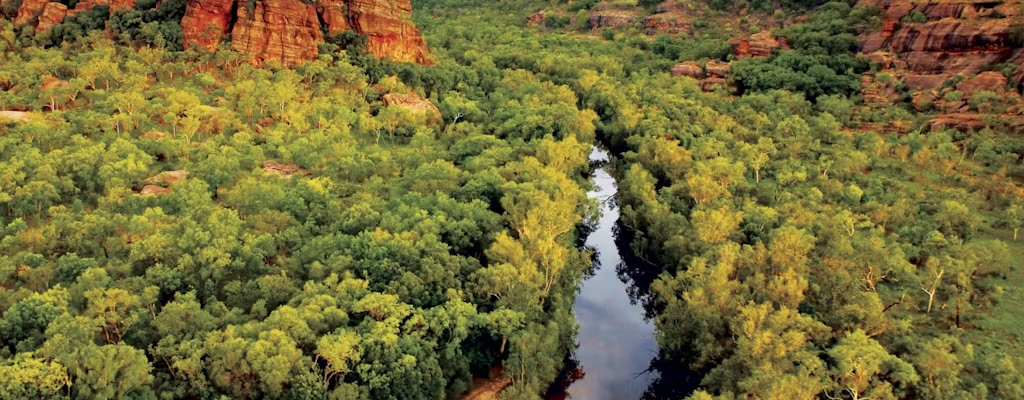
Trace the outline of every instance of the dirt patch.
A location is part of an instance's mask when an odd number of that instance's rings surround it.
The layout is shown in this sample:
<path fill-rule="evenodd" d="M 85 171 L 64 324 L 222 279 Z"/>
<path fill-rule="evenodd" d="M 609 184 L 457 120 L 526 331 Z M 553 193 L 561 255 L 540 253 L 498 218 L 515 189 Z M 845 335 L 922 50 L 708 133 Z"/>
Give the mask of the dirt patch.
<path fill-rule="evenodd" d="M 29 122 L 30 113 L 21 111 L 0 111 L 0 121 L 13 120 L 14 122 L 25 123 Z"/>
<path fill-rule="evenodd" d="M 489 371 L 490 379 L 478 378 L 474 378 L 473 383 L 472 390 L 460 397 L 460 400 L 495 400 L 499 399 L 499 393 L 505 388 L 511 384 L 511 379 L 507 378 L 502 375 L 502 366 L 495 366 Z"/>
<path fill-rule="evenodd" d="M 305 175 L 309 175 L 309 171 L 304 169 L 293 163 L 287 164 L 283 164 L 272 160 L 268 160 L 263 163 L 263 169 L 265 173 L 275 174 L 284 179 L 290 179 L 293 175 L 297 174 L 305 176 Z"/>

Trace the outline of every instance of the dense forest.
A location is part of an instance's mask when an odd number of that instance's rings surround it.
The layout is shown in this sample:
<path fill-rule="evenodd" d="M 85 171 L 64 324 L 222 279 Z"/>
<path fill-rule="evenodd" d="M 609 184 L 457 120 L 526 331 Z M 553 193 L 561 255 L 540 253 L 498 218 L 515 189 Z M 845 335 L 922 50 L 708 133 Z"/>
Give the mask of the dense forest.
<path fill-rule="evenodd" d="M 861 97 L 862 75 L 879 67 L 857 53 L 856 34 L 879 27 L 878 10 L 841 3 L 791 2 L 775 12 L 808 15 L 775 31 L 790 44 L 768 57 L 733 60 L 728 84 L 706 90 L 696 78 L 669 75 L 673 64 L 730 61 L 729 31 L 709 22 L 692 35 L 650 35 L 630 27 L 595 30 L 581 17 L 598 2 L 419 0 L 412 5 L 438 65 L 401 64 L 369 57 L 357 36 L 333 37 L 320 46 L 320 58 L 293 68 L 250 64 L 238 53 L 184 47 L 179 26 L 183 1 L 79 14 L 42 33 L 0 21 L 0 398 L 257 398 L 456 399 L 497 366 L 509 383 L 501 398 L 541 398 L 574 347 L 573 298 L 591 266 L 592 251 L 580 245 L 598 211 L 588 192 L 589 154 L 595 144 L 612 150 L 622 237 L 640 263 L 621 272 L 655 324 L 661 350 L 650 367 L 660 373 L 644 398 L 923 398 L 1024 398 L 1023 248 L 1017 231 L 1024 226 L 1024 139 L 996 117 L 979 130 L 930 129 L 928 113 L 909 107 L 872 106 Z M 709 2 L 708 20 L 746 6 L 774 16 L 764 3 Z M 428 99 L 437 111 L 403 107 L 395 98 Z M 981 95 L 972 108 L 1005 110 L 1000 98 Z M 537 10 L 555 11 L 538 25 L 526 21 Z M 641 0 L 620 7 L 653 8 L 657 4 Z"/>

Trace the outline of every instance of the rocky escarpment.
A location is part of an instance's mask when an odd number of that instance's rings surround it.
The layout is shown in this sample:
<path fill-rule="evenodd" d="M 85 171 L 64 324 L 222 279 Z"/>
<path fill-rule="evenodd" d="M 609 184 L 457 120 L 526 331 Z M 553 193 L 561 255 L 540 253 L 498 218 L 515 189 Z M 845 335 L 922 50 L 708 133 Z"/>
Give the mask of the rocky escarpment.
<path fill-rule="evenodd" d="M 619 8 L 609 3 L 599 3 L 591 9 L 588 17 L 591 29 L 599 29 L 616 27 L 630 25 L 638 20 L 638 10 L 631 8 Z"/>
<path fill-rule="evenodd" d="M 194 44 L 212 51 L 219 47 L 224 38 L 230 38 L 232 50 L 252 55 L 252 60 L 257 63 L 276 61 L 286 65 L 293 65 L 317 58 L 319 45 L 325 41 L 324 32 L 335 34 L 351 31 L 367 37 L 367 50 L 378 58 L 389 58 L 399 62 L 433 63 L 426 44 L 417 26 L 411 22 L 411 4 L 409 0 L 189 0 L 181 24 L 186 47 Z M 72 9 L 50 0 L 24 0 L 14 19 L 16 25 L 35 24 L 36 33 L 45 32 L 65 18 L 101 5 L 109 5 L 111 14 L 118 9 L 134 7 L 134 0 L 82 0 Z"/>
<path fill-rule="evenodd" d="M 940 85 L 950 77 L 959 74 L 970 76 L 981 72 L 986 66 L 1007 62 L 1019 64 L 1024 62 L 1024 49 L 1012 39 L 1011 31 L 1020 11 L 1021 1 L 969 0 L 965 1 L 943 0 L 933 0 L 925 2 L 914 2 L 907 0 L 860 0 L 857 7 L 875 6 L 881 10 L 883 22 L 880 30 L 864 34 L 860 39 L 862 51 L 875 57 L 893 57 L 899 67 L 905 68 L 909 73 L 933 76 L 916 78 L 920 82 L 936 82 Z"/>
<path fill-rule="evenodd" d="M 784 38 L 775 38 L 769 30 L 763 30 L 746 38 L 735 38 L 727 42 L 733 47 L 734 56 L 738 59 L 749 57 L 767 57 L 771 55 L 776 48 L 787 49 L 789 48 L 784 39 Z"/>
<path fill-rule="evenodd" d="M 276 60 L 289 66 L 315 58 L 319 44 L 324 42 L 323 31 L 336 34 L 351 30 L 367 37 L 367 51 L 380 58 L 389 58 L 401 62 L 432 63 L 425 41 L 416 26 L 411 21 L 411 5 L 409 0 L 323 0 L 314 4 L 298 0 L 190 0 L 182 24 L 186 43 L 196 43 L 211 49 L 219 45 L 221 37 L 230 34 L 232 49 L 252 55 L 257 62 Z"/>
<path fill-rule="evenodd" d="M 587 18 L 591 29 L 600 29 L 630 26 L 641 22 L 648 35 L 665 34 L 692 34 L 692 18 L 699 13 L 687 5 L 675 0 L 668 0 L 658 5 L 654 13 L 646 16 L 641 16 L 641 12 L 637 7 L 617 5 L 610 2 L 600 2 L 589 11 Z M 535 22 L 543 22 L 543 14 L 541 17 Z"/>
<path fill-rule="evenodd" d="M 732 88 L 727 79 L 730 71 L 730 64 L 714 60 L 710 60 L 702 68 L 698 63 L 691 61 L 682 62 L 672 67 L 671 72 L 671 76 L 686 76 L 698 80 L 703 91 L 713 91 L 719 87 Z"/>
<path fill-rule="evenodd" d="M 324 41 L 316 8 L 299 0 L 257 0 L 250 8 L 248 0 L 237 0 L 241 3 L 237 7 L 237 20 L 231 28 L 231 48 L 241 53 L 252 55 L 257 62 L 276 60 L 288 65 L 293 65 L 315 58 L 318 53 L 317 45 Z"/>
<path fill-rule="evenodd" d="M 81 0 L 71 9 L 59 2 L 47 0 L 24 0 L 19 7 L 13 22 L 17 25 L 26 24 L 35 24 L 36 33 L 44 32 L 53 26 L 62 23 L 66 16 L 72 16 L 89 10 L 97 6 L 109 6 L 109 11 L 111 15 L 117 10 L 134 7 L 135 0 Z"/>

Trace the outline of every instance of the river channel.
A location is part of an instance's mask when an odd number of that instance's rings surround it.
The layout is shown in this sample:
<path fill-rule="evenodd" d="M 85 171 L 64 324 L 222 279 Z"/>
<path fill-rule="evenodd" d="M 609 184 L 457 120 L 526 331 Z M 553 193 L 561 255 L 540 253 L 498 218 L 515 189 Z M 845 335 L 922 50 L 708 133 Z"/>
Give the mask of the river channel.
<path fill-rule="evenodd" d="M 602 206 L 602 215 L 596 228 L 587 238 L 585 245 L 596 250 L 593 275 L 585 280 L 575 301 L 574 309 L 579 327 L 577 337 L 578 347 L 572 356 L 583 375 L 571 383 L 565 392 L 566 398 L 596 400 L 612 399 L 621 400 L 639 399 L 657 373 L 646 372 L 658 350 L 652 324 L 644 319 L 645 312 L 641 304 L 631 302 L 629 294 L 630 285 L 619 278 L 615 268 L 623 261 L 616 244 L 614 227 L 620 215 L 615 204 L 616 182 L 603 166 L 593 172 L 593 182 L 597 187 L 588 196 L 598 199 Z M 590 156 L 592 164 L 607 165 L 608 152 L 595 148 Z"/>

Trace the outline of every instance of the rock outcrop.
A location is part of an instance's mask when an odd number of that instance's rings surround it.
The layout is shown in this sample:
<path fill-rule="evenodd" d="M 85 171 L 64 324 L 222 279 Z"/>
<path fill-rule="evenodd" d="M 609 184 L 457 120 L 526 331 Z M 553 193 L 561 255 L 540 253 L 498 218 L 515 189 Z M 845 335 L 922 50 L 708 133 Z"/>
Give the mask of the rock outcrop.
<path fill-rule="evenodd" d="M 412 62 L 429 65 L 434 64 L 425 41 L 416 25 L 411 22 L 411 0 L 188 0 L 181 24 L 186 47 L 194 44 L 212 51 L 216 49 L 225 37 L 230 37 L 232 50 L 252 55 L 253 61 L 258 63 L 275 60 L 286 65 L 293 65 L 317 58 L 319 45 L 325 42 L 324 32 L 331 35 L 352 31 L 367 37 L 367 51 L 379 58 L 388 58 L 401 62 Z M 14 19 L 15 25 L 34 24 L 37 34 L 63 22 L 64 18 L 104 5 L 109 6 L 111 14 L 120 9 L 134 7 L 135 0 L 80 0 L 72 10 L 59 3 L 48 0 L 24 0 Z"/>
<path fill-rule="evenodd" d="M 347 6 L 343 0 L 321 0 L 317 6 L 317 12 L 326 28 L 328 34 L 336 34 L 347 31 L 351 29 L 346 12 Z"/>
<path fill-rule="evenodd" d="M 390 93 L 382 96 L 382 100 L 385 106 L 394 106 L 403 108 L 414 114 L 425 114 L 427 119 L 428 123 L 435 123 L 440 122 L 442 115 L 438 108 L 428 100 L 420 97 L 413 93 L 406 94 L 394 93 Z"/>
<path fill-rule="evenodd" d="M 723 87 L 731 90 L 735 87 L 726 79 L 730 70 L 730 65 L 727 63 L 711 60 L 703 68 L 695 62 L 689 61 L 677 64 L 672 67 L 671 72 L 671 76 L 686 76 L 698 80 L 703 91 L 714 91 L 719 87 Z"/>
<path fill-rule="evenodd" d="M 1000 91 L 1007 85 L 1008 79 L 1002 73 L 993 71 L 986 71 L 972 78 L 967 79 L 957 84 L 956 88 L 966 96 L 969 97 L 977 91 L 983 90 L 992 91 Z"/>
<path fill-rule="evenodd" d="M 39 34 L 48 30 L 54 26 L 62 23 L 65 17 L 68 13 L 68 9 L 66 5 L 56 2 L 51 2 L 45 5 L 38 19 L 38 23 L 35 29 L 35 33 Z"/>
<path fill-rule="evenodd" d="M 591 29 L 599 29 L 617 27 L 632 24 L 638 20 L 637 10 L 633 9 L 620 9 L 609 3 L 599 3 L 591 9 L 588 19 Z"/>
<path fill-rule="evenodd" d="M 36 18 L 42 14 L 44 8 L 50 0 L 23 0 L 19 8 L 16 16 L 14 20 L 15 25 L 26 24 L 33 22 Z"/>
<path fill-rule="evenodd" d="M 788 48 L 784 40 L 775 38 L 768 30 L 764 30 L 752 35 L 748 38 L 738 38 L 727 41 L 733 48 L 734 55 L 738 58 L 755 57 L 769 57 L 776 48 Z"/>
<path fill-rule="evenodd" d="M 686 76 L 697 79 L 701 79 L 704 78 L 704 70 L 696 62 L 689 61 L 674 65 L 671 69 L 671 76 Z"/>
<path fill-rule="evenodd" d="M 212 51 L 219 45 L 222 37 L 230 34 L 235 11 L 235 0 L 192 0 L 187 3 L 186 11 L 181 23 L 185 43 L 194 44 Z"/>
<path fill-rule="evenodd" d="M 273 160 L 268 160 L 263 163 L 263 169 L 265 173 L 277 175 L 283 179 L 289 179 L 296 174 L 304 176 L 309 175 L 309 171 L 304 169 L 293 163 L 283 164 Z"/>
<path fill-rule="evenodd" d="M 644 21 L 644 25 L 649 35 L 662 34 L 676 34 L 681 33 L 692 34 L 692 23 L 690 17 L 680 12 L 667 12 L 655 14 L 645 17 Z"/>
<path fill-rule="evenodd" d="M 714 60 L 709 60 L 705 66 L 705 71 L 709 77 L 724 78 L 728 76 L 731 68 L 729 63 L 722 62 Z"/>
<path fill-rule="evenodd" d="M 1020 10 L 1021 1 L 968 0 L 964 1 L 934 0 L 915 2 L 908 0 L 859 0 L 857 7 L 875 6 L 883 12 L 882 30 L 863 35 L 860 40 L 863 52 L 870 53 L 881 50 L 890 52 L 906 63 L 906 67 L 915 74 L 962 74 L 969 76 L 976 74 L 985 66 L 1003 62 L 1024 62 L 1024 49 L 1013 43 L 1010 33 L 1012 24 Z M 908 16 L 913 14 L 919 18 L 923 15 L 925 22 L 910 22 Z"/>
<path fill-rule="evenodd" d="M 354 30 L 368 38 L 367 44 L 369 52 L 379 58 L 390 58 L 396 61 L 405 62 L 413 62 L 423 64 L 433 64 L 425 41 L 416 25 L 411 22 L 411 4 L 409 0 L 348 0 L 347 5 Z"/>
<path fill-rule="evenodd" d="M 139 192 L 140 195 L 146 195 L 159 196 L 168 194 L 172 193 L 172 189 L 163 187 L 156 185 L 145 185 Z"/>

